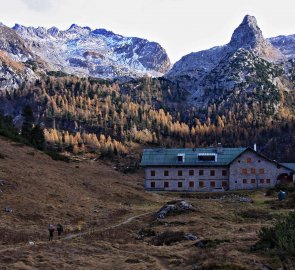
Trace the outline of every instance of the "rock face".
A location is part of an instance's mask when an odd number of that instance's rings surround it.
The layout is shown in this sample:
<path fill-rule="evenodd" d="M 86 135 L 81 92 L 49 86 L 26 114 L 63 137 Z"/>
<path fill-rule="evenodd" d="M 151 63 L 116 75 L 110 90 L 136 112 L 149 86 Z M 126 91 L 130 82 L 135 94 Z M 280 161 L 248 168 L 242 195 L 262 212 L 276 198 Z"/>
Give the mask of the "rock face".
<path fill-rule="evenodd" d="M 113 33 L 104 29 L 99 29 L 93 30 L 88 27 L 81 27 L 75 24 L 65 31 L 61 31 L 55 27 L 48 29 L 41 27 L 36 28 L 32 27 L 27 27 L 16 24 L 13 28 L 22 38 L 30 49 L 33 52 L 46 62 L 52 70 L 59 70 L 67 73 L 85 76 L 90 76 L 104 78 L 113 78 L 127 76 L 135 77 L 147 74 L 154 76 L 161 76 L 170 69 L 170 61 L 164 49 L 157 43 L 134 37 L 125 37 Z"/>
<path fill-rule="evenodd" d="M 268 39 L 269 42 L 274 46 L 279 49 L 282 54 L 289 59 L 291 59 L 295 58 L 295 35 L 290 35 L 288 36 L 280 36 Z"/>
<path fill-rule="evenodd" d="M 35 80 L 38 76 L 27 66 L 23 63 L 25 62 L 34 60 L 34 55 L 32 51 L 27 47 L 25 43 L 18 35 L 15 31 L 7 27 L 0 23 L 0 96 L 6 91 L 10 92 L 18 88 L 23 82 Z"/>
<path fill-rule="evenodd" d="M 25 43 L 14 30 L 7 27 L 2 24 L 0 24 L 0 48 L 1 50 L 6 52 L 8 56 L 9 57 L 16 61 L 24 61 L 33 59 L 33 54 L 31 50 L 27 47 Z"/>
<path fill-rule="evenodd" d="M 262 32 L 258 26 L 255 17 L 247 15 L 239 26 L 235 30 L 230 41 L 227 45 L 211 48 L 211 49 L 189 54 L 180 59 L 165 76 L 167 78 L 178 83 L 179 86 L 190 91 L 189 102 L 200 105 L 205 105 L 219 97 L 218 95 L 222 95 L 224 91 L 230 92 L 237 87 L 242 87 L 247 88 L 249 92 L 258 86 L 264 87 L 255 82 L 255 80 L 262 81 L 257 74 L 261 74 L 261 72 L 257 72 L 256 68 L 269 68 L 269 70 L 277 69 L 276 64 L 287 60 L 283 50 L 275 47 L 275 42 L 264 39 Z M 274 73 L 264 76 L 263 80 L 269 80 L 269 83 L 275 84 L 276 79 Z M 255 76 L 254 83 L 248 83 L 250 76 Z"/>
<path fill-rule="evenodd" d="M 247 15 L 239 26 L 240 27 L 236 28 L 232 36 L 231 40 L 227 46 L 230 51 L 234 51 L 243 48 L 248 50 L 252 50 L 254 52 L 263 59 L 271 61 L 276 61 L 282 59 L 283 57 L 279 50 L 274 47 L 268 40 L 264 39 L 262 32 L 257 24 L 256 18 L 252 16 Z"/>
<path fill-rule="evenodd" d="M 12 60 L 6 52 L 0 50 L 0 96 L 6 91 L 10 92 L 14 90 L 14 89 L 18 89 L 20 85 L 24 82 L 35 81 L 38 77 L 33 71 L 24 64 L 21 62 L 19 62 Z"/>

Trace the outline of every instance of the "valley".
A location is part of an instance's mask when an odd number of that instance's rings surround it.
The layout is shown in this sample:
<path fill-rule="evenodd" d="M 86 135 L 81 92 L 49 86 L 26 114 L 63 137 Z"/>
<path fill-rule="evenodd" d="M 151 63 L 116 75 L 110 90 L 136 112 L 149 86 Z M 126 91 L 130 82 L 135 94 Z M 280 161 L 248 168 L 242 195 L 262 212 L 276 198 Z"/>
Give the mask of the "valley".
<path fill-rule="evenodd" d="M 101 160 L 87 160 L 67 163 L 53 160 L 44 153 L 0 137 L 1 147 L 0 178 L 2 182 L 0 198 L 1 211 L 0 227 L 1 233 L 0 254 L 0 269 L 73 269 L 151 269 L 264 269 L 275 269 L 290 262 L 282 262 L 278 257 L 268 255 L 259 251 L 251 251 L 251 247 L 258 241 L 257 232 L 262 226 L 270 226 L 283 214 L 288 213 L 289 209 L 281 206 L 275 195 L 265 196 L 264 190 L 221 194 L 199 193 L 146 193 L 143 188 L 143 172 L 140 170 L 132 174 L 126 174 L 116 171 L 111 163 Z M 194 206 L 194 211 L 185 212 L 181 214 L 169 215 L 163 219 L 155 219 L 155 214 L 165 203 L 181 199 L 188 201 Z M 61 240 L 48 241 L 48 223 L 63 223 L 64 232 Z M 171 235 L 166 245 L 160 245 L 163 232 Z M 185 240 L 183 234 L 191 234 L 197 236 L 197 240 Z M 3 207 L 11 207 L 12 213 L 4 212 Z M 245 201 L 240 198 L 251 198 L 253 203 Z"/>
<path fill-rule="evenodd" d="M 203 270 L 216 269 L 251 270 L 294 269 L 294 233 L 289 237 L 284 234 L 287 229 L 280 222 L 288 216 L 292 222 L 295 193 L 294 184 L 268 189 L 206 193 L 190 192 L 147 192 L 144 188 L 144 171 L 139 165 L 144 148 L 192 148 L 216 146 L 219 142 L 225 147 L 246 147 L 256 145 L 258 152 L 280 162 L 295 162 L 295 58 L 294 35 L 265 39 L 255 17 L 246 15 L 227 44 L 188 54 L 172 65 L 165 50 L 159 43 L 142 38 L 124 36 L 102 28 L 94 29 L 73 24 L 65 31 L 54 27 L 28 27 L 18 24 L 11 28 L 0 23 L 0 269 L 156 269 Z M 173 211 L 164 217 L 156 217 L 162 206 L 182 204 L 192 205 L 190 209 Z M 56 234 L 53 241 L 48 241 L 48 227 L 51 223 L 64 225 L 62 239 L 58 240 Z M 287 191 L 287 199 L 279 202 L 277 194 L 281 188 Z"/>

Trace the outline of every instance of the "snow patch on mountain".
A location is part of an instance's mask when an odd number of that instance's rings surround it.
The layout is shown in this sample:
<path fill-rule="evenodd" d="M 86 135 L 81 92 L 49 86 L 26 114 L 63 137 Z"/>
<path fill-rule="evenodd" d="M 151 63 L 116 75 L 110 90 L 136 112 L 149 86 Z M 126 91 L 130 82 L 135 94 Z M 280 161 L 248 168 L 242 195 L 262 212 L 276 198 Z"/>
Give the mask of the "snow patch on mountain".
<path fill-rule="evenodd" d="M 13 28 L 25 41 L 32 51 L 42 59 L 47 62 L 52 70 L 60 70 L 72 74 L 105 78 L 113 78 L 123 76 L 142 76 L 146 74 L 153 76 L 161 76 L 170 69 L 170 61 L 164 49 L 157 43 L 138 38 L 131 37 L 125 37 L 113 33 L 104 29 L 99 29 L 93 30 L 88 27 L 81 27 L 75 24 L 71 25 L 69 29 L 62 31 L 55 27 L 47 29 L 42 27 L 37 28 L 24 26 L 16 24 Z"/>

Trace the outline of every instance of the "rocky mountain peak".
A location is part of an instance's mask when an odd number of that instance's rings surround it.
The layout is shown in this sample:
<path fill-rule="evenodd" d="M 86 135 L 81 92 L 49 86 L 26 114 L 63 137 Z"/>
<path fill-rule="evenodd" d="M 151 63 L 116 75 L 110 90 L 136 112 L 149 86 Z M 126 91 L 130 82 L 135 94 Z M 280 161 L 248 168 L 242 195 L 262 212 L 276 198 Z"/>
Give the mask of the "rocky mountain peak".
<path fill-rule="evenodd" d="M 216 47 L 206 50 L 189 54 L 184 57 L 175 63 L 173 67 L 165 76 L 173 81 L 177 81 L 179 86 L 189 90 L 194 100 L 200 100 L 206 96 L 212 90 L 217 89 L 226 89 L 230 91 L 237 85 L 244 82 L 244 78 L 250 74 L 257 79 L 257 74 L 251 72 L 257 69 L 258 65 L 270 66 L 274 65 L 285 60 L 285 57 L 279 49 L 274 46 L 266 39 L 264 39 L 261 29 L 260 29 L 254 16 L 246 15 L 239 26 L 235 30 L 229 43 L 225 45 Z M 284 51 L 291 55 L 292 51 L 291 45 L 287 45 Z M 276 43 L 283 43 L 280 41 L 276 40 Z"/>
<path fill-rule="evenodd" d="M 104 78 L 139 77 L 147 74 L 153 76 L 162 76 L 170 67 L 170 61 L 166 52 L 159 44 L 144 39 L 129 37 L 125 37 L 104 29 L 99 29 L 93 30 L 89 27 L 85 27 L 73 24 L 66 30 L 59 30 L 56 26 L 49 29 L 42 27 L 26 27 L 18 24 L 13 27 L 12 32 L 19 36 L 32 52 L 40 58 L 43 62 L 47 63 L 50 70 L 60 70 L 66 73 L 73 74 L 80 76 L 88 76 Z"/>
<path fill-rule="evenodd" d="M 33 53 L 25 43 L 15 31 L 4 25 L 0 25 L 0 50 L 5 52 L 16 61 L 26 61 L 33 58 Z"/>
<path fill-rule="evenodd" d="M 229 44 L 230 46 L 236 48 L 234 49 L 243 48 L 252 49 L 259 45 L 260 43 L 264 43 L 265 39 L 264 41 L 263 35 L 261 30 L 257 24 L 257 20 L 254 16 L 246 15 L 243 20 L 241 24 L 236 28 L 232 36 L 231 40 Z"/>
<path fill-rule="evenodd" d="M 50 35 L 55 36 L 57 36 L 59 32 L 59 29 L 56 27 L 52 27 L 47 30 L 47 31 Z"/>
<path fill-rule="evenodd" d="M 69 29 L 64 32 L 73 34 L 82 35 L 87 35 L 92 31 L 91 28 L 87 27 L 82 27 L 76 24 L 72 24 Z"/>

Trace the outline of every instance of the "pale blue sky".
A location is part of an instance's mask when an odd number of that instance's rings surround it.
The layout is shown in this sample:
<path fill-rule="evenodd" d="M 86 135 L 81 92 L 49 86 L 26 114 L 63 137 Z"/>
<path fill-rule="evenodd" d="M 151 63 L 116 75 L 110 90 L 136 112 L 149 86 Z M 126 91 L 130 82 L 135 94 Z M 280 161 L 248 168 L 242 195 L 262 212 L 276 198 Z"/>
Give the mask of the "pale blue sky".
<path fill-rule="evenodd" d="M 0 21 L 9 26 L 19 23 L 28 26 L 43 26 L 47 27 L 56 26 L 61 29 L 66 29 L 73 23 L 94 28 L 105 28 L 119 34 L 130 36 L 136 36 L 159 42 L 166 50 L 172 62 L 179 60 L 182 56 L 191 52 L 209 48 L 218 45 L 222 45 L 228 42 L 234 29 L 238 26 L 246 14 L 253 15 L 257 18 L 258 23 L 263 32 L 265 37 L 276 36 L 282 34 L 295 34 L 295 0 L 168 0 L 41 0 L 0 0 L 1 12 Z"/>

